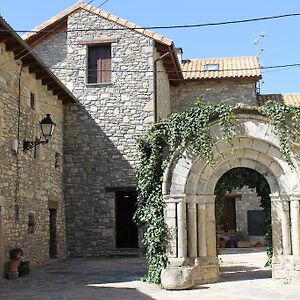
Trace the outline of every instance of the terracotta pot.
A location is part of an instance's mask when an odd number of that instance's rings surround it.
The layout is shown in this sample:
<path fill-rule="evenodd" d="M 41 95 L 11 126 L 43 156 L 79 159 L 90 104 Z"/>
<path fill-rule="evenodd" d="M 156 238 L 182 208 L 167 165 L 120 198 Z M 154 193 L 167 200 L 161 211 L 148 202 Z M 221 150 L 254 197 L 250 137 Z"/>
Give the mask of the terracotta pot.
<path fill-rule="evenodd" d="M 19 260 L 11 260 L 9 263 L 8 267 L 8 271 L 11 272 L 18 272 Z"/>
<path fill-rule="evenodd" d="M 219 242 L 219 247 L 221 248 L 225 248 L 226 246 L 226 241 L 225 240 L 221 238 Z"/>

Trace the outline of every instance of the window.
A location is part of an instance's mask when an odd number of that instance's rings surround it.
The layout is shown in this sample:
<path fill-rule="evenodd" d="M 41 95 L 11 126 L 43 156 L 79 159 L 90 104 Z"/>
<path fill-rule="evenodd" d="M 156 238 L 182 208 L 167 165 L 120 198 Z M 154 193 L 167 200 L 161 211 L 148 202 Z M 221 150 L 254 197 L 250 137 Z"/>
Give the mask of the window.
<path fill-rule="evenodd" d="M 204 71 L 218 71 L 219 69 L 219 64 L 205 64 L 204 67 Z"/>
<path fill-rule="evenodd" d="M 30 234 L 34 233 L 35 225 L 34 215 L 33 213 L 29 213 L 28 216 L 28 234 Z"/>
<path fill-rule="evenodd" d="M 87 83 L 104 83 L 111 82 L 111 45 L 109 44 L 110 45 L 105 45 L 89 46 L 88 49 L 88 66 Z"/>
<path fill-rule="evenodd" d="M 247 212 L 248 232 L 250 236 L 264 236 L 266 227 L 265 226 L 265 215 L 264 211 L 260 210 L 250 210 Z"/>
<path fill-rule="evenodd" d="M 32 93 L 30 93 L 30 106 L 34 111 L 35 109 L 35 95 Z"/>
<path fill-rule="evenodd" d="M 61 154 L 60 153 L 56 153 L 55 156 L 55 168 L 61 170 L 62 160 Z"/>

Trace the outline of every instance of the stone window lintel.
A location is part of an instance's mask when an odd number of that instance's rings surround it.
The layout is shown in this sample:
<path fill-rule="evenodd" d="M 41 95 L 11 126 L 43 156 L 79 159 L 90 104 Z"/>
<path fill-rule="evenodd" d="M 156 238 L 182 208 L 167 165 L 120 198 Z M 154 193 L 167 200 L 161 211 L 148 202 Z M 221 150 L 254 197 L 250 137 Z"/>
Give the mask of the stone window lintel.
<path fill-rule="evenodd" d="M 80 43 L 80 44 L 90 46 L 88 45 L 93 45 L 93 46 L 109 44 L 116 43 L 118 42 L 119 38 L 105 38 L 101 39 L 97 39 L 87 40 L 82 40 Z"/>

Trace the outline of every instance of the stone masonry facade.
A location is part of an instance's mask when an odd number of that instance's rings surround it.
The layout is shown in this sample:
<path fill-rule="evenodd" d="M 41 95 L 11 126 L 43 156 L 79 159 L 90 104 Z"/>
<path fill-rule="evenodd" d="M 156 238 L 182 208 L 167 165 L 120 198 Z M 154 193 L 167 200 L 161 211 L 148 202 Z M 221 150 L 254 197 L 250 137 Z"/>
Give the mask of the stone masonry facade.
<path fill-rule="evenodd" d="M 115 247 L 115 197 L 114 188 L 136 188 L 136 181 L 134 175 L 134 168 L 138 162 L 137 149 L 137 139 L 146 132 L 147 128 L 153 123 L 153 62 L 156 54 L 153 40 L 130 30 L 104 31 L 59 33 L 37 46 L 36 51 L 41 58 L 78 98 L 80 103 L 66 107 L 66 117 L 64 141 L 65 171 L 66 218 L 68 249 L 71 256 L 93 256 L 109 254 Z M 83 41 L 90 40 L 101 40 L 109 38 L 116 40 L 111 44 L 112 58 L 112 76 L 111 83 L 97 84 L 87 84 L 85 70 L 87 61 L 87 46 Z M 68 29 L 77 29 L 89 27 L 123 29 L 123 27 L 84 10 L 80 10 L 68 16 Z M 159 100 L 167 94 L 169 100 L 169 86 L 160 88 Z M 160 116 L 167 115 L 170 111 L 168 102 Z M 161 62 L 158 70 L 164 70 Z M 167 78 L 162 71 L 160 77 Z"/>
<path fill-rule="evenodd" d="M 21 68 L 20 62 L 14 58 L 13 52 L 7 52 L 4 44 L 0 42 L 0 63 L 1 67 L 0 78 L 0 155 L 1 159 L 0 168 L 0 212 L 1 249 L 0 254 L 1 264 L 8 261 L 9 250 L 16 247 L 21 247 L 24 252 L 23 260 L 29 260 L 31 267 L 46 264 L 49 259 L 49 208 L 56 209 L 56 237 L 57 257 L 61 259 L 66 256 L 65 226 L 65 207 L 63 191 L 63 170 L 58 158 L 63 156 L 63 106 L 62 101 L 48 91 L 46 86 L 41 84 L 41 80 L 36 80 L 34 74 L 30 74 L 27 67 Z M 22 140 L 34 140 L 41 137 L 39 123 L 45 116 L 49 112 L 53 121 L 57 124 L 53 138 L 47 145 L 40 145 L 34 150 L 22 151 Z M 19 148 L 12 147 L 12 142 L 19 140 Z M 19 96 L 19 79 L 20 77 L 20 99 Z M 34 94 L 35 101 L 33 101 L 31 94 Z"/>
<path fill-rule="evenodd" d="M 132 249 L 122 249 L 117 240 L 119 223 L 118 206 L 122 199 L 123 217 L 133 210 L 127 210 L 130 201 L 136 201 L 136 182 L 134 170 L 139 161 L 137 146 L 137 141 L 153 124 L 171 113 L 185 110 L 200 96 L 209 104 L 224 101 L 249 105 L 257 105 L 256 84 L 261 77 L 258 59 L 253 57 L 182 61 L 176 58 L 180 53 L 171 40 L 92 7 L 83 2 L 79 2 L 38 27 L 38 32 L 27 34 L 26 40 L 45 63 L 69 89 L 78 100 L 70 102 L 64 105 L 40 83 L 47 84 L 33 79 L 26 68 L 21 72 L 21 106 L 17 104 L 18 78 L 20 68 L 10 54 L 6 54 L 4 46 L 0 50 L 8 64 L 0 80 L 0 88 L 6 91 L 0 104 L 0 150 L 6 159 L 0 166 L 0 243 L 4 239 L 6 249 L 0 248 L 0 256 L 11 247 L 22 246 L 26 256 L 35 266 L 47 262 L 49 256 L 49 209 L 55 208 L 57 212 L 57 241 L 58 257 L 71 256 L 92 256 L 109 255 Z M 215 150 L 218 164 L 211 166 L 204 161 L 199 161 L 188 148 L 181 158 L 173 157 L 164 175 L 163 192 L 166 203 L 166 221 L 170 229 L 177 233 L 170 240 L 170 266 L 182 270 L 188 265 L 196 269 L 192 276 L 197 283 L 217 281 L 219 277 L 219 267 L 216 250 L 214 189 L 219 177 L 232 168 L 247 167 L 266 175 L 271 191 L 274 262 L 273 277 L 291 282 L 299 280 L 300 231 L 299 226 L 299 162 L 295 160 L 295 167 L 291 172 L 278 149 L 278 142 L 270 125 L 259 115 L 254 116 L 242 111 L 236 121 L 238 136 L 234 139 L 232 152 L 227 150 L 228 146 L 219 135 L 220 131 L 218 123 L 212 123 L 210 129 L 216 145 Z M 29 153 L 18 151 L 16 155 L 9 145 L 15 136 L 21 141 L 25 138 L 31 139 L 38 135 L 35 126 L 45 113 L 51 113 L 58 126 L 53 140 L 47 145 Z M 245 215 L 247 210 L 258 210 L 255 194 L 242 198 L 237 224 L 245 227 Z M 42 29 L 53 29 L 59 22 L 61 31 L 44 35 Z M 36 106 L 32 107 L 29 94 L 36 94 Z M 289 261 L 292 277 L 284 263 L 285 258 Z M 57 164 L 57 157 L 63 157 L 64 165 Z M 142 246 L 136 239 L 132 247 Z M 31 231 L 30 223 L 34 223 L 34 235 Z M 8 91 L 14 95 L 14 99 L 9 98 Z"/>
<path fill-rule="evenodd" d="M 258 196 L 255 189 L 245 186 L 240 189 L 235 189 L 232 194 L 240 195 L 240 197 L 236 197 L 235 203 L 236 219 L 236 230 L 238 231 L 242 230 L 249 235 L 249 241 L 251 246 L 255 246 L 259 242 L 264 245 L 264 236 L 252 235 L 249 234 L 248 221 L 248 211 L 264 211 L 260 204 L 261 197 Z"/>
<path fill-rule="evenodd" d="M 161 54 L 157 49 L 153 39 L 115 23 L 89 11 L 80 9 L 68 15 L 67 22 L 68 32 L 62 31 L 53 35 L 35 46 L 35 51 L 50 68 L 78 99 L 79 103 L 66 107 L 65 114 L 64 156 L 65 168 L 64 182 L 66 205 L 66 223 L 68 251 L 71 256 L 88 256 L 107 255 L 116 249 L 115 239 L 116 225 L 114 189 L 125 188 L 136 188 L 134 169 L 138 162 L 137 141 L 154 122 L 154 102 L 153 63 Z M 171 85 L 163 63 L 159 60 L 157 64 L 157 120 L 161 119 L 173 112 L 180 111 L 188 107 L 202 94 L 206 92 L 205 102 L 225 101 L 255 103 L 255 79 L 233 80 L 182 81 Z M 100 42 L 105 40 L 111 40 L 112 78 L 110 83 L 88 84 L 86 74 L 88 41 Z M 87 28 L 111 29 L 92 31 L 84 31 Z M 83 31 L 71 31 L 74 29 L 82 29 Z"/>
<path fill-rule="evenodd" d="M 210 80 L 194 81 L 185 81 L 171 90 L 171 111 L 173 112 L 182 111 L 188 108 L 198 97 L 202 97 L 204 102 L 210 104 L 216 103 L 224 101 L 234 104 L 241 103 L 252 105 L 256 105 L 256 81 L 252 79 L 236 80 L 223 79 L 216 80 L 211 78 Z"/>

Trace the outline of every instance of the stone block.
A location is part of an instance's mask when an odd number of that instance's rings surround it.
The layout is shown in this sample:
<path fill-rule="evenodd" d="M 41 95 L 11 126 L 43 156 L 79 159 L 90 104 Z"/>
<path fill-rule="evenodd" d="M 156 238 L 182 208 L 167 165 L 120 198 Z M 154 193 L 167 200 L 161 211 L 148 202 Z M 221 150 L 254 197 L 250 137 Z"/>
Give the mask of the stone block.
<path fill-rule="evenodd" d="M 192 267 L 169 267 L 162 271 L 161 276 L 161 283 L 164 288 L 168 290 L 180 290 L 189 289 L 193 288 L 196 284 L 192 277 L 192 273 L 193 269 Z"/>

